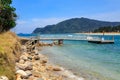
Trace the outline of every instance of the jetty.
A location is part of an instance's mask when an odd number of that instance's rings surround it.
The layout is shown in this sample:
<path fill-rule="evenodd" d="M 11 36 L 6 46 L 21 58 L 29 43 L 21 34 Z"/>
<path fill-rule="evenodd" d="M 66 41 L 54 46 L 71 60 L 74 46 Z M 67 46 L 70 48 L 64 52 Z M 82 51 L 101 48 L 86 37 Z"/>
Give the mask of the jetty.
<path fill-rule="evenodd" d="M 111 36 L 111 39 L 105 39 L 104 33 L 103 36 L 99 37 L 95 37 L 89 36 L 87 37 L 87 41 L 91 43 L 104 44 L 114 44 L 114 36 Z"/>
<path fill-rule="evenodd" d="M 88 40 L 88 42 L 92 43 L 103 44 L 114 44 L 114 40 Z"/>
<path fill-rule="evenodd" d="M 32 37 L 27 37 L 29 38 L 21 37 L 20 38 L 22 41 L 22 43 L 25 43 L 29 40 L 33 42 L 36 41 L 34 42 L 41 41 L 53 41 L 54 44 L 61 45 L 63 44 L 64 40 L 71 40 L 69 41 L 77 40 L 75 41 L 87 40 L 86 37 L 87 36 L 66 36 L 62 37 L 64 36 L 60 37 L 62 36 L 56 37 L 52 36 L 51 38 L 51 36 L 47 37 L 34 36 Z"/>
<path fill-rule="evenodd" d="M 43 36 L 45 37 L 41 36 L 43 37 L 38 36 L 40 37 L 36 36 L 27 38 L 19 37 L 23 40 L 21 41 L 24 42 L 24 43 L 28 41 L 29 40 L 30 40 L 35 43 L 41 41 L 53 41 L 54 44 L 56 44 L 60 45 L 64 43 L 64 40 L 74 41 L 72 40 L 76 41 L 74 40 L 81 41 L 88 41 L 90 43 L 103 44 L 114 44 L 114 37 L 113 35 L 111 39 L 105 39 L 104 36 L 98 38 L 91 36 L 86 36 L 88 35 L 84 36 L 62 36 L 56 37 L 54 36 L 50 37 L 52 36 L 47 37 Z"/>

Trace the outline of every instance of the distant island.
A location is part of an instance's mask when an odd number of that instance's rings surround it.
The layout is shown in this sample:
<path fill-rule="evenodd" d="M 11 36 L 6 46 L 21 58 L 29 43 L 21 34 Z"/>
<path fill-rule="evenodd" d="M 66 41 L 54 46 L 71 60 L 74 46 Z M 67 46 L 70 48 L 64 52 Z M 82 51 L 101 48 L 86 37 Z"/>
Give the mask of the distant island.
<path fill-rule="evenodd" d="M 31 33 L 38 34 L 36 33 L 45 34 L 53 34 L 58 33 L 56 34 L 67 33 L 74 33 L 89 32 L 93 32 L 97 29 L 101 27 L 110 26 L 116 26 L 120 25 L 120 22 L 114 22 L 102 21 L 91 19 L 85 18 L 81 17 L 83 18 L 74 18 L 66 20 L 54 25 L 48 25 L 43 28 L 37 28 Z"/>

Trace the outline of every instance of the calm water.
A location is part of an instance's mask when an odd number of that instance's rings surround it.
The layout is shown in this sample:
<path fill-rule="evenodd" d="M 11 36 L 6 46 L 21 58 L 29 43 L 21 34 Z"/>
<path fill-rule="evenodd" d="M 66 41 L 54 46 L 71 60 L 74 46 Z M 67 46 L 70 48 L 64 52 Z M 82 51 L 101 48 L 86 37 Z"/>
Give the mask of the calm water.
<path fill-rule="evenodd" d="M 76 74 L 85 78 L 87 79 L 85 80 L 120 80 L 120 36 L 115 36 L 115 44 L 97 44 L 89 43 L 86 41 L 64 41 L 64 45 L 62 46 L 47 47 L 42 50 L 42 53 L 47 55 L 50 56 L 50 60 L 55 63 L 55 64 L 64 66 L 66 68 L 71 70 Z M 86 35 L 74 34 L 69 34 L 71 35 L 65 34 L 67 35 L 61 34 L 63 35 L 41 35 L 46 37 L 51 36 L 68 36 L 66 35 L 71 36 L 69 35 L 76 36 L 84 36 Z M 106 39 L 108 37 L 107 35 Z"/>

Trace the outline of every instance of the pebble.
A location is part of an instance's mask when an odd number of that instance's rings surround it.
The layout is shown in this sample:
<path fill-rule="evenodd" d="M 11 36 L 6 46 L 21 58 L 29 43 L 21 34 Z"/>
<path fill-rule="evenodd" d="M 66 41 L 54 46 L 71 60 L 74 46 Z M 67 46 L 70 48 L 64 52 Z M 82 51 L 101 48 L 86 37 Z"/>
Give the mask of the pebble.
<path fill-rule="evenodd" d="M 61 68 L 57 67 L 55 67 L 54 66 L 53 71 L 61 71 Z"/>
<path fill-rule="evenodd" d="M 0 80 L 10 80 L 5 76 L 0 76 Z"/>

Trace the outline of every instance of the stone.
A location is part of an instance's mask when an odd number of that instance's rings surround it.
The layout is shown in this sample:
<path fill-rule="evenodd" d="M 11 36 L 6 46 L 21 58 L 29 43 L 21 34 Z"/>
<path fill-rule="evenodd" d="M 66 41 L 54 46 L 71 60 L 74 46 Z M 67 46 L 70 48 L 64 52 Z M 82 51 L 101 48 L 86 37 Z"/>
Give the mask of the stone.
<path fill-rule="evenodd" d="M 19 58 L 22 59 L 26 61 L 28 59 L 26 55 L 23 55 Z"/>
<path fill-rule="evenodd" d="M 32 65 L 33 67 L 32 62 L 26 61 L 24 64 L 16 63 L 16 70 L 20 69 L 23 70 L 32 70 L 33 69 Z"/>
<path fill-rule="evenodd" d="M 19 62 L 20 64 L 24 64 L 26 62 L 22 59 L 20 59 Z"/>
<path fill-rule="evenodd" d="M 15 62 L 19 62 L 19 58 L 17 58 L 16 57 Z"/>
<path fill-rule="evenodd" d="M 26 52 L 27 49 L 26 46 L 22 46 L 21 48 L 23 52 Z"/>
<path fill-rule="evenodd" d="M 28 66 L 24 69 L 27 70 L 32 70 L 34 68 L 32 66 Z"/>
<path fill-rule="evenodd" d="M 39 54 L 38 51 L 38 50 L 34 50 L 36 56 L 37 55 Z"/>
<path fill-rule="evenodd" d="M 20 70 L 25 70 L 26 67 L 28 67 L 24 64 L 16 63 L 16 70 L 22 69 Z"/>
<path fill-rule="evenodd" d="M 20 70 L 18 66 L 15 66 L 15 70 Z"/>
<path fill-rule="evenodd" d="M 34 57 L 35 60 L 40 60 L 40 57 L 36 55 Z"/>
<path fill-rule="evenodd" d="M 61 71 L 61 68 L 57 67 L 55 67 L 54 66 L 53 71 Z"/>
<path fill-rule="evenodd" d="M 16 73 L 16 74 L 20 74 L 22 78 L 26 78 L 25 79 L 29 77 L 29 76 L 25 71 L 21 70 L 17 70 Z"/>
<path fill-rule="evenodd" d="M 30 60 L 32 60 L 32 57 L 30 56 L 27 58 Z"/>
<path fill-rule="evenodd" d="M 41 78 L 34 78 L 36 79 L 32 79 L 35 80 L 45 80 Z"/>
<path fill-rule="evenodd" d="M 25 64 L 29 66 L 33 66 L 32 62 L 28 61 L 27 61 L 23 64 Z"/>
<path fill-rule="evenodd" d="M 39 74 L 41 73 L 33 72 L 33 76 L 36 77 L 43 77 Z"/>
<path fill-rule="evenodd" d="M 0 80 L 10 80 L 5 76 L 0 76 Z"/>
<path fill-rule="evenodd" d="M 47 63 L 47 60 L 42 60 L 42 63 Z"/>
<path fill-rule="evenodd" d="M 26 61 L 25 63 L 26 67 L 25 70 L 32 70 L 33 69 L 33 65 L 32 62 Z"/>
<path fill-rule="evenodd" d="M 30 76 L 32 75 L 32 72 L 28 70 L 29 71 L 25 71 L 29 77 Z"/>

